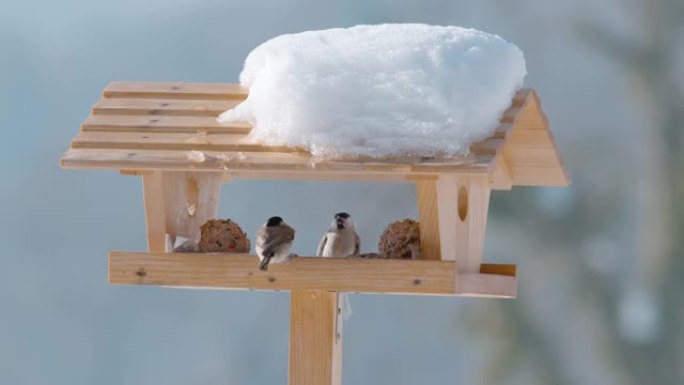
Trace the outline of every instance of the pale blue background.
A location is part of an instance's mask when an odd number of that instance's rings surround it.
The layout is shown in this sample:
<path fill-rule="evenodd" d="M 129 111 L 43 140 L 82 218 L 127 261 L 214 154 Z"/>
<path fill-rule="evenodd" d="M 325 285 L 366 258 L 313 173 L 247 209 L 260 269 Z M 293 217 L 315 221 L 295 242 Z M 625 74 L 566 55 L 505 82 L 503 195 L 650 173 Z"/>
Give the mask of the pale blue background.
<path fill-rule="evenodd" d="M 107 250 L 141 250 L 146 246 L 140 180 L 113 172 L 62 171 L 58 160 L 109 80 L 236 81 L 245 55 L 259 43 L 277 34 L 363 23 L 410 22 L 463 25 L 498 33 L 524 50 L 529 74 L 525 83 L 537 89 L 575 184 L 569 189 L 523 189 L 494 195 L 487 245 L 488 261 L 520 263 L 520 299 L 514 301 L 361 295 L 352 296 L 354 314 L 344 329 L 344 384 L 636 384 L 655 364 L 639 360 L 641 352 L 667 355 L 669 362 L 681 362 L 681 343 L 664 349 L 664 337 L 681 338 L 677 315 L 656 326 L 657 339 L 632 343 L 629 332 L 619 334 L 619 324 L 653 313 L 638 307 L 620 322 L 620 291 L 630 286 L 641 265 L 631 240 L 637 229 L 633 195 L 620 196 L 612 186 L 628 186 L 629 178 L 619 166 L 636 162 L 634 132 L 648 126 L 645 116 L 633 110 L 619 67 L 595 49 L 578 32 L 581 20 L 597 20 L 627 35 L 635 22 L 618 2 L 583 2 L 431 1 L 198 1 L 194 0 L 108 1 L 0 1 L 0 172 L 0 384 L 286 384 L 289 305 L 287 293 L 188 290 L 108 286 L 107 281 Z M 417 215 L 411 185 L 238 181 L 224 187 L 220 214 L 237 220 L 250 235 L 273 212 L 281 215 L 298 228 L 297 252 L 312 253 L 331 213 L 346 209 L 358 219 L 366 251 L 373 251 L 378 235 L 389 221 Z M 675 364 L 664 364 L 661 384 L 684 377 Z M 635 350 L 635 356 L 620 355 L 620 346 L 600 338 L 614 335 Z M 612 293 L 605 302 L 595 303 L 594 282 Z M 613 207 L 609 220 L 594 207 Z"/>

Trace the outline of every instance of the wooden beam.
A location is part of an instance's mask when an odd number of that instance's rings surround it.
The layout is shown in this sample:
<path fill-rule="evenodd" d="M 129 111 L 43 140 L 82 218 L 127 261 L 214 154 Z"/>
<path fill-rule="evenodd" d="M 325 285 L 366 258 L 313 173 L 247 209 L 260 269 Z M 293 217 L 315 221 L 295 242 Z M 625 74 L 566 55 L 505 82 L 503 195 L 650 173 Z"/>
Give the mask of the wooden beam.
<path fill-rule="evenodd" d="M 441 260 L 439 230 L 439 218 L 437 204 L 437 180 L 423 180 L 416 182 L 416 192 L 418 205 L 420 230 L 421 258 L 428 260 Z"/>
<path fill-rule="evenodd" d="M 158 171 L 143 174 L 142 176 L 144 203 L 147 237 L 148 250 L 151 252 L 160 252 L 167 251 L 166 240 L 166 212 L 164 198 L 164 190 L 163 173 Z"/>
<path fill-rule="evenodd" d="M 249 255 L 216 253 L 202 254 L 124 252 L 111 252 L 109 256 L 109 283 L 122 284 L 236 289 L 279 290 L 310 289 L 347 292 L 451 295 L 455 294 L 455 267 L 453 262 L 414 260 L 383 260 L 379 259 L 298 257 L 287 263 L 272 265 L 266 272 L 258 270 L 258 257 Z"/>
<path fill-rule="evenodd" d="M 105 89 L 103 93 L 103 97 L 114 98 L 148 98 L 195 99 L 212 100 L 223 99 L 243 99 L 248 95 L 248 90 L 239 86 L 238 84 L 220 83 L 169 82 L 150 82 L 128 81 L 112 81 Z"/>
<path fill-rule="evenodd" d="M 424 161 L 417 163 L 384 162 L 329 160 L 317 162 L 308 155 L 294 153 L 234 152 L 202 152 L 203 158 L 199 160 L 189 158 L 189 151 L 74 148 L 64 154 L 61 160 L 62 167 L 73 169 L 121 169 L 163 171 L 207 171 L 231 173 L 234 178 L 281 179 L 335 180 L 352 176 L 360 181 L 370 181 L 379 176 L 380 181 L 405 181 L 413 175 L 422 175 L 454 172 L 462 175 L 479 174 L 487 175 L 491 155 L 474 156 L 469 158 L 439 163 Z"/>
<path fill-rule="evenodd" d="M 456 278 L 457 282 L 457 290 L 458 294 L 463 296 L 478 297 L 513 298 L 517 297 L 517 277 L 507 275 L 467 273 L 459 273 Z"/>
<path fill-rule="evenodd" d="M 289 361 L 289 385 L 341 385 L 342 338 L 341 333 L 341 323 L 339 315 L 338 293 L 319 290 L 293 290 L 291 294 L 291 315 Z"/>
<path fill-rule="evenodd" d="M 214 253 L 202 254 L 126 252 L 109 252 L 109 280 L 111 284 L 254 290 L 311 290 L 416 295 L 477 295 L 477 287 L 466 282 L 459 290 L 455 263 L 451 261 L 365 259 L 361 258 L 332 258 L 298 257 L 287 263 L 271 265 L 265 272 L 258 269 L 258 257 L 242 254 Z M 514 265 L 483 264 L 479 273 L 471 273 L 470 282 L 480 276 L 494 283 L 495 289 L 482 288 L 481 295 L 501 297 L 505 290 L 510 290 L 510 283 L 517 284 Z M 502 289 L 499 283 L 502 277 L 512 278 L 507 286 Z"/>
<path fill-rule="evenodd" d="M 159 99 L 115 98 L 104 98 L 97 102 L 92 111 L 92 115 L 159 115 L 182 116 L 199 116 L 216 117 L 221 113 L 236 106 L 241 101 L 237 99 L 227 100 Z"/>

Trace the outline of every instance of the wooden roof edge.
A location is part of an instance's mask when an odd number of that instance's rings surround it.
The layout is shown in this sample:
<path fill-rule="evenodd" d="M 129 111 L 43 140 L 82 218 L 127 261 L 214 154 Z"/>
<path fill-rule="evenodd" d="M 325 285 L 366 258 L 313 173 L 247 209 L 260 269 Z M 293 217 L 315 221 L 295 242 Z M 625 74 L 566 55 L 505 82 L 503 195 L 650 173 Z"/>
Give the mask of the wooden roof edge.
<path fill-rule="evenodd" d="M 548 119 L 542 108 L 541 99 L 535 89 L 522 89 L 518 94 L 525 91 L 525 97 L 509 129 L 504 136 L 504 142 L 497 152 L 497 158 L 501 157 L 505 160 L 510 176 L 512 186 L 537 186 L 563 187 L 571 185 L 571 178 L 564 166 L 562 157 L 558 151 L 553 134 L 549 128 Z M 494 176 L 495 167 L 500 167 L 499 162 L 491 162 L 490 171 Z M 512 104 L 516 105 L 516 97 Z"/>
<path fill-rule="evenodd" d="M 567 187 L 572 184 L 572 180 L 571 176 L 569 172 L 565 166 L 564 160 L 558 149 L 553 132 L 551 131 L 549 121 L 547 116 L 542 107 L 541 99 L 538 94 L 534 89 L 530 89 L 530 93 L 529 97 L 532 98 L 537 105 L 540 117 L 543 121 L 549 136 L 549 140 L 555 150 L 556 158 L 559 167 L 562 172 L 563 176 L 563 183 L 556 187 Z"/>

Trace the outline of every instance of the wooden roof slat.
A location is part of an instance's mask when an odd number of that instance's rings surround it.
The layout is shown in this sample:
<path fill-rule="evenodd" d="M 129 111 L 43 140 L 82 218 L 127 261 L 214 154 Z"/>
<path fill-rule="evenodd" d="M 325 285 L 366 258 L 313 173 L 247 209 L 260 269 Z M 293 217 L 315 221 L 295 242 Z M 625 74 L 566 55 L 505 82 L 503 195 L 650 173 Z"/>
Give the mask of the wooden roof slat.
<path fill-rule="evenodd" d="M 171 170 L 222 171 L 293 171 L 306 173 L 315 171 L 336 172 L 379 172 L 403 175 L 411 173 L 434 173 L 460 171 L 474 173 L 486 172 L 491 156 L 474 156 L 448 163 L 433 163 L 427 162 L 419 164 L 403 163 L 371 163 L 347 161 L 327 161 L 313 162 L 309 155 L 292 153 L 258 152 L 203 152 L 205 160 L 200 162 L 191 160 L 187 151 L 139 150 L 77 148 L 67 151 L 62 158 L 62 166 L 66 168 L 154 170 L 156 169 Z"/>
<path fill-rule="evenodd" d="M 244 134 L 222 133 L 211 132 L 204 134 L 180 132 L 100 131 L 82 131 L 72 140 L 72 148 L 129 149 L 133 150 L 142 149 L 154 150 L 203 151 L 216 151 L 281 152 L 290 152 L 307 153 L 303 149 L 281 146 L 266 146 L 254 143 L 244 142 Z M 490 138 L 483 141 L 473 144 L 470 149 L 472 153 L 495 155 L 499 147 L 503 144 L 504 140 L 499 138 Z M 377 160 L 368 159 L 366 163 L 372 162 Z"/>
<path fill-rule="evenodd" d="M 224 111 L 234 107 L 242 101 L 242 99 L 220 100 L 173 99 L 169 99 L 111 98 L 105 97 L 98 101 L 93 110 L 93 115 L 147 115 L 190 116 L 202 116 L 214 118 Z"/>
<path fill-rule="evenodd" d="M 97 131 L 85 131 L 78 134 L 72 142 L 72 148 L 132 149 L 131 150 L 145 149 L 149 150 L 208 151 L 218 152 L 223 151 L 244 152 L 282 152 L 286 153 L 297 152 L 304 153 L 304 150 L 299 150 L 295 148 L 280 146 L 265 146 L 258 144 L 241 142 L 245 135 L 239 134 L 221 134 L 211 133 L 203 134 L 179 132 L 172 133 L 164 132 L 119 132 Z"/>
<path fill-rule="evenodd" d="M 243 88 L 236 84 L 228 83 L 205 83 L 183 82 L 131 82 L 113 81 L 105 89 L 103 93 L 103 97 L 134 98 L 156 98 L 161 99 L 165 98 L 178 99 L 244 99 L 248 93 L 247 89 Z"/>
<path fill-rule="evenodd" d="M 117 131 L 160 132 L 188 132 L 193 133 L 199 130 L 206 133 L 213 132 L 219 132 L 237 134 L 248 134 L 251 130 L 251 125 L 247 123 L 219 123 L 215 117 L 188 117 L 166 116 L 139 116 L 117 115 L 90 115 L 83 123 L 81 127 L 83 131 Z"/>

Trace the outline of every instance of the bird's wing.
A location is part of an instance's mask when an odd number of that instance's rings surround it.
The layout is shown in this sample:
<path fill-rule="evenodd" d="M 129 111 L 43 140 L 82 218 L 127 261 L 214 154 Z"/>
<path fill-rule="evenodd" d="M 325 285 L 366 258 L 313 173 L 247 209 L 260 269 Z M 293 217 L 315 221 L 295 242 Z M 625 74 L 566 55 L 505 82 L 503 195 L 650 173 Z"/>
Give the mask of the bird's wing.
<path fill-rule="evenodd" d="M 355 244 L 353 256 L 358 257 L 360 254 L 360 238 L 358 235 L 358 233 L 354 232 Z"/>
<path fill-rule="evenodd" d="M 323 252 L 325 248 L 327 241 L 327 233 L 324 235 L 319 243 L 316 254 L 316 256 L 320 257 L 323 256 Z"/>
<path fill-rule="evenodd" d="M 266 228 L 266 235 L 263 247 L 263 256 L 272 256 L 279 248 L 288 243 L 294 241 L 295 231 L 291 227 L 287 226 L 276 226 L 278 227 Z"/>
<path fill-rule="evenodd" d="M 265 226 L 261 228 L 260 228 L 256 235 L 256 246 L 262 249 L 264 249 L 265 242 L 268 237 L 268 230 Z"/>

